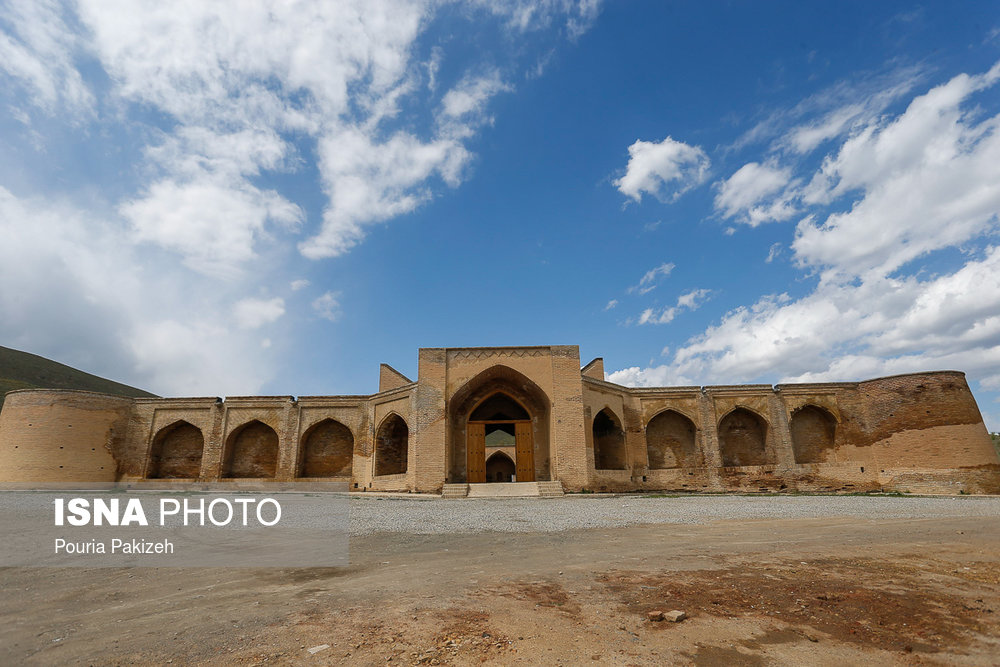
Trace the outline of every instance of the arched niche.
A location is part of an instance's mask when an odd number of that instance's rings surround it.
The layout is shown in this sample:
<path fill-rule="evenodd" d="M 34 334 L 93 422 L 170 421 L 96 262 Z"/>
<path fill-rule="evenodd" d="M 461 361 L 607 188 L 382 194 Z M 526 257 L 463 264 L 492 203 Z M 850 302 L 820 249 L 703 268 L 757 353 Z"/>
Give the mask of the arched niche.
<path fill-rule="evenodd" d="M 200 429 L 186 421 L 180 420 L 161 429 L 153 439 L 147 477 L 161 479 L 197 479 L 200 475 L 204 443 L 204 438 Z"/>
<path fill-rule="evenodd" d="M 835 446 L 836 427 L 837 423 L 836 419 L 829 411 L 814 405 L 806 405 L 794 412 L 790 421 L 790 429 L 794 454 L 796 463 L 804 464 L 809 463 L 820 463 L 826 460 Z"/>
<path fill-rule="evenodd" d="M 253 420 L 235 429 L 227 439 L 223 470 L 223 478 L 272 478 L 276 475 L 279 451 L 279 441 L 277 433 L 268 425 L 258 420 Z"/>
<path fill-rule="evenodd" d="M 389 475 L 406 473 L 408 461 L 408 441 L 409 431 L 408 426 L 401 416 L 395 413 L 391 413 L 382 421 L 377 430 L 375 441 L 375 476 Z"/>
<path fill-rule="evenodd" d="M 723 466 L 737 466 L 764 465 L 774 462 L 768 454 L 766 446 L 767 424 L 765 420 L 753 411 L 740 407 L 727 414 L 720 422 L 718 428 L 719 443 Z"/>
<path fill-rule="evenodd" d="M 646 426 L 645 436 L 649 469 L 665 469 L 700 466 L 702 462 L 696 439 L 697 430 L 693 422 L 687 417 L 673 410 L 664 410 L 653 417 Z"/>
<path fill-rule="evenodd" d="M 592 427 L 595 468 L 599 470 L 623 470 L 627 468 L 627 462 L 624 431 L 618 418 L 609 408 L 604 408 L 594 417 Z"/>
<path fill-rule="evenodd" d="M 303 434 L 300 444 L 300 460 L 298 477 L 327 477 L 350 476 L 352 472 L 354 437 L 349 428 L 334 419 L 327 418 L 313 425 Z"/>

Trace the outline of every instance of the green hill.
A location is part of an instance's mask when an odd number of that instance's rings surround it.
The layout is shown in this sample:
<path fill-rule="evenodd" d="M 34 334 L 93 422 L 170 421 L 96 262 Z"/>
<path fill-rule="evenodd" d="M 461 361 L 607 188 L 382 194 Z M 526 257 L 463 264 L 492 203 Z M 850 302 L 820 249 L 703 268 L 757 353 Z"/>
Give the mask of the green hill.
<path fill-rule="evenodd" d="M 136 388 L 90 374 L 40 356 L 0 346 L 0 406 L 6 392 L 18 389 L 40 388 L 84 390 L 131 397 L 155 397 L 155 395 Z"/>

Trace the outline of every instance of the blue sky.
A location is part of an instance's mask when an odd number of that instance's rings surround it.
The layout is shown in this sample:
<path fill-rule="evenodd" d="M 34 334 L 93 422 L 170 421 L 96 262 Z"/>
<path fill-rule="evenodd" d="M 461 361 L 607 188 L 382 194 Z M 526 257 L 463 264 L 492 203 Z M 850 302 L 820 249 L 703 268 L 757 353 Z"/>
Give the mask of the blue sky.
<path fill-rule="evenodd" d="M 166 395 L 372 393 L 381 361 L 415 378 L 417 347 L 579 343 L 583 362 L 603 355 L 610 380 L 634 386 L 845 380 L 939 368 L 966 370 L 990 429 L 1000 428 L 1000 14 L 995 3 L 775 3 L 390 1 L 268 3 L 40 2 L 3 1 L 0 13 L 0 342 Z"/>

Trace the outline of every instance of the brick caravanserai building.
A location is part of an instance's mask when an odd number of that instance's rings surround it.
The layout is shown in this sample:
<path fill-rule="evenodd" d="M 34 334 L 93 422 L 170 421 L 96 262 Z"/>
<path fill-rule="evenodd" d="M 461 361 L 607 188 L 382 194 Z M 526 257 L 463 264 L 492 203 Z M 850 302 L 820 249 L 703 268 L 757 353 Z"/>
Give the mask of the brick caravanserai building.
<path fill-rule="evenodd" d="M 566 491 L 860 491 L 886 489 L 912 492 L 1000 493 L 1000 462 L 963 372 L 937 371 L 842 383 L 629 388 L 606 381 L 600 357 L 581 367 L 577 346 L 421 348 L 416 382 L 382 364 L 378 393 L 367 395 L 133 399 L 79 391 L 23 390 L 9 393 L 0 415 L 0 482 L 213 481 L 239 479 L 348 483 L 351 490 L 406 491 L 463 495 L 477 483 L 534 482 L 542 494 Z"/>

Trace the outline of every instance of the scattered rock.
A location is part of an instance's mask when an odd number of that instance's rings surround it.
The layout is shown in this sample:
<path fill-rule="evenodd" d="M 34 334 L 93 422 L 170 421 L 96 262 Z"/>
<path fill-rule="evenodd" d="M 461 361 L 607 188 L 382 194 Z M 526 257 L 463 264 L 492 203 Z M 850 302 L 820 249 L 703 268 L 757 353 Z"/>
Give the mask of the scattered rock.
<path fill-rule="evenodd" d="M 662 615 L 664 619 L 674 623 L 680 622 L 687 618 L 687 614 L 685 612 L 677 610 L 673 610 Z"/>
<path fill-rule="evenodd" d="M 655 610 L 647 613 L 647 618 L 649 621 L 656 622 L 663 621 L 665 616 L 664 611 Z"/>

